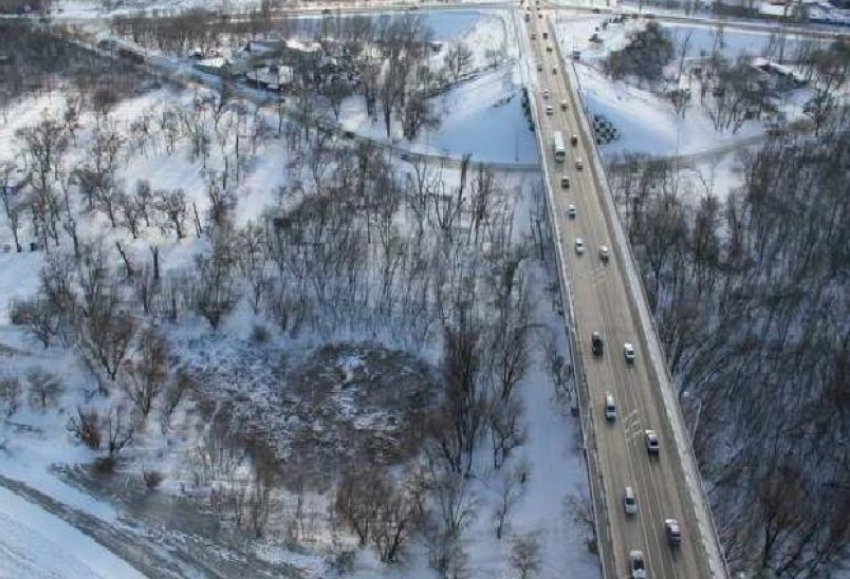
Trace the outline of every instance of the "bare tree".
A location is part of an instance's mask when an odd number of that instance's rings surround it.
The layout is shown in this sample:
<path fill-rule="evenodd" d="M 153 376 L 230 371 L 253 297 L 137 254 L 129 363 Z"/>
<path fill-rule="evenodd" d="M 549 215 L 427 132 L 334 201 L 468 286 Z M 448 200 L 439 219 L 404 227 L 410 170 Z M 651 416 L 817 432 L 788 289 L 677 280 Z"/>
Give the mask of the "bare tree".
<path fill-rule="evenodd" d="M 429 550 L 429 561 L 431 566 L 444 576 L 448 576 L 452 568 L 462 563 L 465 556 L 460 545 L 461 534 L 475 516 L 479 501 L 473 491 L 471 479 L 463 474 L 442 468 L 432 455 L 429 463 L 430 470 L 428 484 L 429 495 L 435 504 L 436 511 L 425 526 L 425 535 Z"/>
<path fill-rule="evenodd" d="M 81 320 L 80 335 L 80 345 L 83 351 L 95 365 L 100 366 L 111 380 L 114 380 L 131 344 L 136 332 L 137 322 L 132 314 L 118 306 L 117 291 L 113 286 L 97 304 L 89 316 Z"/>
<path fill-rule="evenodd" d="M 522 403 L 515 395 L 506 399 L 498 397 L 491 402 L 489 416 L 489 430 L 492 447 L 494 468 L 501 469 L 505 461 L 515 449 L 523 444 L 525 440 L 526 432 L 522 419 Z"/>
<path fill-rule="evenodd" d="M 446 52 L 444 58 L 445 65 L 454 81 L 457 82 L 467 71 L 473 60 L 473 53 L 466 43 L 461 40 L 449 48 Z"/>
<path fill-rule="evenodd" d="M 511 553 L 511 563 L 513 568 L 517 571 L 520 579 L 530 579 L 538 574 L 540 569 L 540 548 L 537 539 L 534 535 L 526 535 L 515 538 Z"/>
<path fill-rule="evenodd" d="M 22 300 L 12 300 L 10 306 L 10 319 L 13 325 L 23 326 L 47 348 L 53 339 L 59 335 L 61 322 L 61 314 L 53 305 L 51 301 L 46 298 L 40 292 L 31 298 Z"/>
<path fill-rule="evenodd" d="M 223 319 L 232 309 L 239 299 L 234 274 L 236 263 L 231 238 L 217 237 L 213 243 L 213 250 L 210 256 L 198 256 L 195 263 L 196 269 L 196 281 L 193 292 L 193 297 L 195 308 L 210 324 L 213 330 L 217 329 Z"/>
<path fill-rule="evenodd" d="M 75 414 L 70 418 L 66 429 L 73 434 L 77 439 L 91 449 L 96 450 L 100 449 L 101 443 L 101 427 L 100 416 L 96 409 L 85 410 L 78 406 Z"/>
<path fill-rule="evenodd" d="M 386 494 L 380 495 L 372 537 L 373 543 L 377 550 L 382 562 L 388 563 L 397 562 L 409 537 L 415 529 L 417 509 L 416 505 L 404 488 L 399 488 L 395 483 L 391 483 Z"/>
<path fill-rule="evenodd" d="M 44 241 L 49 236 L 58 245 L 58 232 L 57 227 L 60 217 L 60 205 L 55 186 L 58 170 L 63 154 L 67 147 L 67 136 L 63 126 L 53 119 L 48 117 L 35 126 L 18 130 L 15 135 L 24 143 L 23 155 L 29 171 L 29 183 L 34 193 L 31 209 L 35 220 L 34 225 L 41 234 Z"/>
<path fill-rule="evenodd" d="M 166 388 L 163 397 L 160 409 L 160 428 L 161 432 L 165 437 L 170 427 L 171 417 L 179 405 L 186 393 L 192 386 L 192 379 L 184 372 L 178 372 L 174 379 Z"/>
<path fill-rule="evenodd" d="M 334 510 L 341 520 L 350 527 L 356 534 L 362 547 L 370 541 L 378 514 L 382 497 L 388 494 L 390 484 L 386 476 L 377 469 L 371 468 L 355 468 L 346 470 L 337 488 L 334 500 Z"/>
<path fill-rule="evenodd" d="M 136 356 L 132 359 L 125 361 L 122 367 L 121 381 L 129 397 L 134 403 L 143 417 L 147 417 L 156 399 L 165 387 L 168 373 L 167 346 L 164 339 L 155 329 L 147 328 L 141 332 Z"/>
<path fill-rule="evenodd" d="M 0 196 L 7 219 L 10 230 L 12 234 L 17 252 L 21 252 L 22 248 L 19 237 L 20 233 L 20 223 L 21 217 L 28 205 L 21 191 L 22 187 L 22 183 L 12 183 L 12 176 L 15 170 L 15 166 L 8 162 L 0 164 Z"/>
<path fill-rule="evenodd" d="M 137 212 L 144 220 L 146 227 L 150 227 L 151 223 L 150 217 L 156 203 L 155 195 L 148 180 L 138 180 L 133 195 L 132 200 L 137 209 Z"/>
<path fill-rule="evenodd" d="M 498 495 L 498 500 L 493 515 L 496 539 L 501 540 L 511 513 L 521 496 L 522 487 L 520 484 L 520 480 L 519 468 L 516 471 L 504 472 L 496 479 L 496 488 Z"/>
<path fill-rule="evenodd" d="M 430 430 L 437 441 L 447 465 L 456 472 L 469 473 L 472 468 L 473 453 L 479 439 L 486 426 L 486 418 L 488 403 L 486 393 L 480 384 L 479 367 L 479 331 L 473 325 L 468 312 L 460 311 L 457 328 L 446 327 L 444 334 L 443 372 L 445 387 L 445 399 Z"/>
<path fill-rule="evenodd" d="M 173 229 L 178 240 L 185 238 L 185 222 L 187 215 L 187 208 L 185 195 L 182 189 L 174 190 L 160 190 L 155 193 L 156 202 L 155 207 L 165 215 L 165 220 L 160 226 L 164 233 Z"/>
<path fill-rule="evenodd" d="M 238 233 L 238 241 L 239 245 L 238 260 L 239 269 L 250 285 L 251 292 L 249 300 L 255 313 L 259 313 L 260 303 L 270 290 L 272 286 L 272 279 L 265 251 L 265 234 L 262 227 L 250 222 Z"/>
<path fill-rule="evenodd" d="M 402 129 L 404 137 L 409 140 L 413 140 L 418 135 L 422 129 L 433 129 L 439 126 L 439 117 L 433 109 L 427 94 L 423 91 L 415 91 L 407 96 L 404 107 L 402 111 Z"/>
<path fill-rule="evenodd" d="M 0 377 L 0 414 L 6 418 L 10 418 L 18 410 L 23 389 L 22 388 L 20 379 L 16 376 L 11 376 L 5 375 Z"/>
<path fill-rule="evenodd" d="M 124 406 L 117 405 L 112 407 L 106 415 L 102 423 L 106 435 L 108 458 L 115 460 L 124 447 L 132 441 L 134 433 L 132 426 L 126 422 Z"/>

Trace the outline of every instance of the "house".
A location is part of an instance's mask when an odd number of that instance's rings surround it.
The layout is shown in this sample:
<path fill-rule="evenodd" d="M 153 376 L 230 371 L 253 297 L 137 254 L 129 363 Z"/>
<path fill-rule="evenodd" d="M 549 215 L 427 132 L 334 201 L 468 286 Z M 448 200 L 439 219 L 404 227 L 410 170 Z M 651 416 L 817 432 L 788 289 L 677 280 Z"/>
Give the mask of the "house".
<path fill-rule="evenodd" d="M 279 40 L 250 40 L 245 47 L 245 51 L 251 54 L 251 55 L 260 57 L 269 56 L 280 53 L 285 47 L 285 43 Z"/>
<path fill-rule="evenodd" d="M 251 71 L 247 72 L 246 76 L 249 83 L 257 88 L 264 88 L 268 90 L 276 91 L 293 83 L 294 73 L 291 67 L 280 65 L 272 65 L 258 68 Z"/>
<path fill-rule="evenodd" d="M 219 56 L 210 58 L 196 60 L 193 66 L 197 69 L 210 74 L 221 76 L 226 73 L 230 74 L 231 72 L 228 59 Z"/>
<path fill-rule="evenodd" d="M 760 80 L 773 90 L 782 91 L 787 91 L 796 89 L 806 85 L 805 79 L 790 67 L 771 61 L 762 57 L 755 57 L 750 61 L 750 66 L 756 74 Z"/>

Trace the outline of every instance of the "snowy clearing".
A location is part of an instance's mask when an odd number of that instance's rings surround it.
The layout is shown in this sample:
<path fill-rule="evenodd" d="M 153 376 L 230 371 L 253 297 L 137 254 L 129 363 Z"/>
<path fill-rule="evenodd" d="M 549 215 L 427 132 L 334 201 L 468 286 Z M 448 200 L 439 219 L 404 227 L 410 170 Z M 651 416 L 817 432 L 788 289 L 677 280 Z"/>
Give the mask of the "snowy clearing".
<path fill-rule="evenodd" d="M 144 576 L 118 557 L 72 526 L 21 498 L 4 488 L 0 487 L 0 577 L 43 579 L 88 579 L 92 578 L 109 579 L 140 579 Z"/>

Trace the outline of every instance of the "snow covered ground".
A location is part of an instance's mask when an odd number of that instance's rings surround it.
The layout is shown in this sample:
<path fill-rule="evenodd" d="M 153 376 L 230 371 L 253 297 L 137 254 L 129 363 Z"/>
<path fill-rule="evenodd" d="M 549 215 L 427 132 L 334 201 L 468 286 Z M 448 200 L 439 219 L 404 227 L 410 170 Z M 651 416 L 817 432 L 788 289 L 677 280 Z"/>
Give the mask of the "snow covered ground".
<path fill-rule="evenodd" d="M 537 153 L 534 133 L 530 131 L 521 104 L 521 88 L 515 70 L 497 70 L 463 83 L 435 100 L 435 108 L 444 114 L 439 128 L 434 131 L 425 131 L 411 143 L 402 139 L 399 128 L 394 136 L 396 146 L 403 150 L 457 157 L 470 152 L 476 161 L 530 164 L 536 163 Z M 367 116 L 360 99 L 350 99 L 344 106 L 341 117 L 341 123 L 344 128 L 357 134 L 381 140 L 387 136 L 382 122 L 372 122 Z"/>
<path fill-rule="evenodd" d="M 8 578 L 49 579 L 132 579 L 145 577 L 138 571 L 74 527 L 0 486 L 0 577 Z"/>
<path fill-rule="evenodd" d="M 765 123 L 760 121 L 746 121 L 738 132 L 715 130 L 712 119 L 695 97 L 689 105 L 684 118 L 676 113 L 670 101 L 657 93 L 624 81 L 614 81 L 602 72 L 602 60 L 612 51 L 626 46 L 628 34 L 645 26 L 645 21 L 633 20 L 608 25 L 607 30 L 601 27 L 606 18 L 598 16 L 570 18 L 562 14 L 558 19 L 559 40 L 563 54 L 571 54 L 573 50 L 581 50 L 581 59 L 575 66 L 585 107 L 589 113 L 605 116 L 620 133 L 620 138 L 600 147 L 605 156 L 629 152 L 666 156 L 686 156 L 732 148 L 736 144 L 746 144 L 765 134 Z M 690 60 L 711 52 L 717 40 L 718 51 L 730 60 L 745 55 L 753 56 L 765 54 L 772 46 L 770 34 L 726 27 L 718 41 L 716 27 L 696 25 L 674 25 L 663 23 L 663 27 L 671 33 L 677 55 L 681 55 L 682 47 L 689 36 L 685 59 Z M 781 111 L 790 119 L 802 117 L 802 106 L 811 95 L 807 88 L 786 93 L 778 104 Z M 784 54 L 788 57 L 793 54 L 800 42 L 795 36 L 785 40 Z M 594 32 L 602 39 L 601 43 L 589 42 Z M 699 92 L 696 87 L 691 87 L 693 93 Z"/>
<path fill-rule="evenodd" d="M 704 111 L 692 107 L 684 119 L 675 112 L 672 105 L 655 94 L 620 81 L 613 81 L 594 67 L 578 64 L 576 68 L 579 77 L 584 104 L 590 113 L 604 115 L 620 132 L 621 138 L 601 147 L 602 152 L 606 155 L 628 152 L 635 152 L 663 156 L 690 155 L 714 150 L 764 133 L 764 127 L 759 123 L 749 122 L 737 133 L 718 133 L 714 128 L 711 120 Z"/>
<path fill-rule="evenodd" d="M 428 24 L 433 28 L 435 39 L 448 43 L 462 39 L 473 51 L 473 68 L 479 71 L 472 79 L 462 82 L 434 100 L 433 106 L 441 115 L 440 126 L 435 130 L 425 130 L 411 143 L 402 138 L 400 129 L 397 125 L 393 135 L 394 144 L 403 150 L 457 157 L 467 153 L 472 154 L 474 160 L 510 164 L 536 164 L 537 151 L 534 133 L 530 131 L 521 104 L 522 86 L 515 60 L 518 54 L 512 28 L 507 26 L 502 13 L 480 12 L 437 13 L 424 11 Z M 373 122 L 367 117 L 362 98 L 351 98 L 344 103 L 340 121 L 346 130 L 375 139 L 386 139 L 386 132 L 382 121 Z M 505 62 L 495 69 L 487 66 L 487 50 L 503 51 Z M 437 67 L 442 58 L 441 53 L 435 58 Z"/>

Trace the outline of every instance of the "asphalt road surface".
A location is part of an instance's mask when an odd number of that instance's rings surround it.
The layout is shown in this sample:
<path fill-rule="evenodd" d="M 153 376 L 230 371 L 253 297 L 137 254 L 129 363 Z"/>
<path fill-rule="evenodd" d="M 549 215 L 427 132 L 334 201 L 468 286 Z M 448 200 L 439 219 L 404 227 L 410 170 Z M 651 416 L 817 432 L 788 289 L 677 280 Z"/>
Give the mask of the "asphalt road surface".
<path fill-rule="evenodd" d="M 552 191 L 567 276 L 572 288 L 575 322 L 581 360 L 585 371 L 591 421 L 595 442 L 602 494 L 597 501 L 604 572 L 607 577 L 623 577 L 629 574 L 629 552 L 634 549 L 643 551 L 649 577 L 694 578 L 711 577 L 706 553 L 697 537 L 694 511 L 677 456 L 658 387 L 641 346 L 640 325 L 633 314 L 622 272 L 624 253 L 614 247 L 600 196 L 606 193 L 598 189 L 588 166 L 589 148 L 580 129 L 577 106 L 545 13 L 532 9 L 530 21 L 523 24 L 531 46 L 532 69 L 537 75 L 538 86 L 530 90 L 530 98 L 536 99 L 539 137 L 543 140 L 544 158 Z M 667 542 L 664 519 L 675 518 L 682 524 L 682 545 L 673 548 Z M 555 161 L 551 135 L 558 129 L 563 133 L 567 152 L 566 162 Z M 633 517 L 625 514 L 622 498 L 626 486 L 634 487 L 639 511 Z M 660 455 L 651 457 L 647 451 L 644 430 L 653 428 L 660 437 Z M 618 417 L 612 422 L 604 418 L 604 401 L 607 392 L 615 397 Z M 605 344 L 603 357 L 593 357 L 591 350 L 591 332 L 601 333 Z M 633 343 L 637 354 L 633 365 L 626 362 L 623 350 L 625 341 Z M 604 264 L 599 255 L 600 243 L 610 247 L 611 259 Z M 575 238 L 582 238 L 586 251 L 580 256 L 575 249 Z M 569 204 L 576 206 L 575 220 L 566 215 Z M 569 188 L 562 187 L 562 176 L 569 177 Z M 579 136 L 576 146 L 570 144 L 572 134 Z M 580 158 L 585 169 L 577 169 Z"/>

